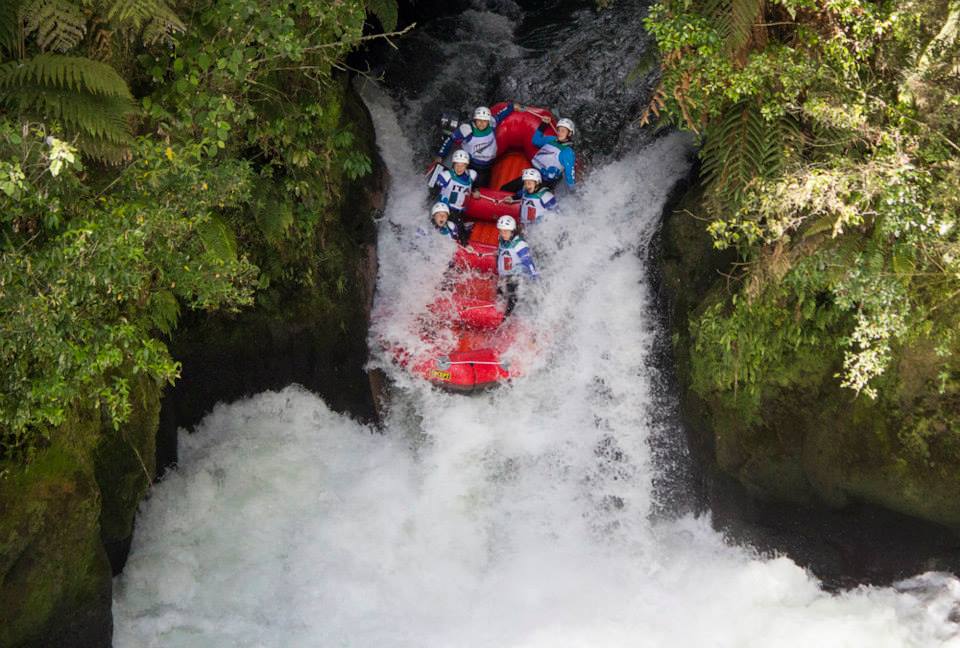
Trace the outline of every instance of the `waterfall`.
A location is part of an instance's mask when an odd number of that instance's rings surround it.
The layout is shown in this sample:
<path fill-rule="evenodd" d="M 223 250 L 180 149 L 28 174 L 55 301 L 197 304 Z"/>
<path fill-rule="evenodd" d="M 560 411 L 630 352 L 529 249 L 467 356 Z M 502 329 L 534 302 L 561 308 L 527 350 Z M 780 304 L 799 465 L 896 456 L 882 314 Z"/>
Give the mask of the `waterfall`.
<path fill-rule="evenodd" d="M 652 307 L 646 252 L 670 189 L 688 170 L 691 144 L 680 134 L 650 139 L 632 149 L 598 157 L 577 194 L 561 196 L 562 213 L 532 230 L 528 238 L 544 279 L 525 295 L 517 314 L 540 331 L 530 375 L 496 391 L 468 397 L 438 392 L 376 352 L 382 339 L 418 344 L 415 316 L 433 297 L 453 243 L 416 233 L 426 220 L 427 193 L 418 162 L 425 148 L 416 129 L 455 76 L 451 60 L 414 96 L 396 96 L 369 82 L 362 88 L 392 182 L 379 234 L 380 274 L 370 340 L 374 364 L 395 381 L 393 405 L 379 433 L 329 409 L 319 398 L 296 386 L 217 407 L 194 433 L 181 435 L 181 464 L 155 490 L 141 510 L 129 563 L 115 585 L 116 646 L 370 646 L 657 647 L 960 646 L 953 611 L 960 596 L 958 580 L 938 573 L 920 576 L 901 588 L 864 588 L 833 595 L 787 557 L 770 557 L 727 543 L 705 516 L 653 517 L 655 465 L 649 445 L 656 428 L 657 372 L 650 360 L 658 325 Z M 515 44 L 505 15 L 477 9 L 455 20 L 475 41 L 505 56 L 504 68 L 530 54 Z M 481 92 L 476 82 L 460 91 Z M 570 102 L 584 111 L 588 99 Z"/>

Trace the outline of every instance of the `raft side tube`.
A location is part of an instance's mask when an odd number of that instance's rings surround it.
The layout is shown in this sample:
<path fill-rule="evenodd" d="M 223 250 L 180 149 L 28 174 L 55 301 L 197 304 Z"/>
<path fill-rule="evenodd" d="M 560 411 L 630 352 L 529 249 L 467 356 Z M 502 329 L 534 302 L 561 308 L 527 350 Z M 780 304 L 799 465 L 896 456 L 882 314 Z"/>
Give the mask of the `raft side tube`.
<path fill-rule="evenodd" d="M 474 198 L 470 194 L 466 199 L 464 205 L 464 213 L 470 219 L 475 221 L 494 222 L 502 215 L 509 215 L 519 217 L 520 203 L 508 204 L 498 204 L 494 201 L 512 196 L 509 192 L 488 188 L 478 188 L 481 198 Z M 494 175 L 497 173 L 495 168 Z"/>
<path fill-rule="evenodd" d="M 458 248 L 454 256 L 453 261 L 456 268 L 463 270 L 474 270 L 482 272 L 486 274 L 492 274 L 496 272 L 496 264 L 497 248 L 489 245 L 470 243 L 476 252 L 472 253 L 463 248 Z"/>
<path fill-rule="evenodd" d="M 487 388 L 509 379 L 509 371 L 501 366 L 498 352 L 492 349 L 481 349 L 465 352 L 454 352 L 449 355 L 418 366 L 416 371 L 438 387 L 454 391 L 470 391 Z"/>
<path fill-rule="evenodd" d="M 539 148 L 532 144 L 533 133 L 542 125 L 541 116 L 545 115 L 550 117 L 553 123 L 557 122 L 555 116 L 547 109 L 529 105 L 525 111 L 514 111 L 498 124 L 495 133 L 497 142 L 498 158 L 507 152 L 517 152 L 523 154 L 527 160 L 534 158 Z M 507 102 L 500 102 L 491 106 L 491 110 L 494 114 L 506 106 Z M 544 130 L 544 135 L 557 135 L 551 123 Z"/>

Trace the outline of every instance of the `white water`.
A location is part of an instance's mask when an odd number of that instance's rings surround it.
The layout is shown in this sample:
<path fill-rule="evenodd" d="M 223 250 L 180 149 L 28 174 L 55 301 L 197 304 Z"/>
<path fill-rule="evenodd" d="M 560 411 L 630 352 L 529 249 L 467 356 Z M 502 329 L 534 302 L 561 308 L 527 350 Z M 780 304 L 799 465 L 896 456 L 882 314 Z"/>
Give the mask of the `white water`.
<path fill-rule="evenodd" d="M 644 255 L 668 189 L 687 167 L 687 144 L 674 136 L 595 171 L 577 197 L 564 197 L 564 213 L 529 235 L 545 278 L 517 312 L 552 333 L 531 376 L 485 396 L 465 397 L 436 392 L 380 358 L 375 360 L 399 383 L 395 406 L 382 435 L 332 412 L 316 397 L 296 387 L 217 407 L 194 434 L 181 434 L 181 465 L 143 505 L 128 566 L 115 583 L 116 646 L 359 646 L 663 647 L 960 646 L 958 627 L 947 618 L 960 596 L 956 579 L 929 574 L 905 592 L 868 588 L 833 596 L 788 558 L 765 558 L 725 543 L 704 518 L 651 522 L 653 466 L 649 448 L 655 376 L 647 366 L 654 336 Z M 416 237 L 427 195 L 392 104 L 374 88 L 365 89 L 393 182 L 380 237 L 379 321 L 372 335 L 416 344 L 412 317 L 429 300 L 449 249 L 439 237 Z"/>

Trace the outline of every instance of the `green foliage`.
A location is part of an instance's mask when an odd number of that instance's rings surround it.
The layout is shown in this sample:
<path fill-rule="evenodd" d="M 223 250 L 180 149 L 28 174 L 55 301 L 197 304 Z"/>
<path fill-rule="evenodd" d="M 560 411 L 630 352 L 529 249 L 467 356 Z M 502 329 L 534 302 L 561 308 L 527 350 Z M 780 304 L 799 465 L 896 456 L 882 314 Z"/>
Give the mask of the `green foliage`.
<path fill-rule="evenodd" d="M 19 17 L 20 7 L 22 0 L 9 0 L 0 4 L 0 49 L 9 51 L 14 49 L 19 38 Z"/>
<path fill-rule="evenodd" d="M 180 6 L 183 23 L 162 0 L 28 0 L 2 5 L 0 45 L 7 54 L 0 71 L 0 187 L 0 399 L 0 460 L 29 461 L 78 410 L 119 427 L 130 415 L 134 381 L 161 384 L 175 380 L 180 369 L 165 347 L 185 311 L 237 310 L 253 303 L 257 289 L 272 284 L 275 296 L 310 286 L 323 306 L 342 300 L 353 277 L 354 233 L 364 215 L 342 214 L 344 186 L 371 173 L 371 153 L 358 146 L 356 108 L 345 101 L 345 79 L 337 74 L 345 55 L 361 42 L 368 9 L 390 30 L 396 25 L 396 2 L 308 0 L 294 5 L 278 0 L 212 0 Z M 117 166 L 96 165 L 106 158 Z"/>
<path fill-rule="evenodd" d="M 141 38 L 145 43 L 150 44 L 162 41 L 172 41 L 174 34 L 184 31 L 185 27 L 173 9 L 163 0 L 109 0 L 98 4 L 100 11 L 112 24 L 117 25 L 122 29 L 135 33 L 142 34 Z"/>
<path fill-rule="evenodd" d="M 891 365 L 897 347 L 925 340 L 949 347 L 960 316 L 960 275 L 956 200 L 960 187 L 957 159 L 960 137 L 960 42 L 957 37 L 960 9 L 956 2 L 916 0 L 907 3 L 817 0 L 714 0 L 705 3 L 665 0 L 652 9 L 647 24 L 662 54 L 662 85 L 655 98 L 667 116 L 700 134 L 710 231 L 718 248 L 735 247 L 745 261 L 734 307 L 715 307 L 694 323 L 702 368 L 708 363 L 723 376 L 739 376 L 709 388 L 737 390 L 768 370 L 749 359 L 786 357 L 796 348 L 769 323 L 776 321 L 769 308 L 789 308 L 792 301 L 824 300 L 836 314 L 828 336 L 820 342 L 843 350 L 839 384 L 874 398 L 880 396 L 880 378 Z M 795 275 L 828 252 L 846 251 L 822 269 L 816 281 L 798 281 Z M 738 361 L 752 368 L 735 372 L 724 339 L 741 338 Z M 800 317 L 799 325 L 818 333 L 815 322 Z M 782 292 L 787 284 L 793 286 L 790 300 Z M 757 345 L 749 354 L 742 347 Z"/>
<path fill-rule="evenodd" d="M 266 281 L 290 286 L 324 286 L 333 294 L 346 277 L 331 232 L 340 226 L 339 204 L 344 180 L 356 180 L 371 172 L 370 153 L 356 148 L 356 135 L 345 125 L 343 79 L 334 76 L 344 55 L 360 42 L 368 9 L 389 29 L 396 25 L 395 1 L 330 3 L 316 0 L 292 7 L 282 1 L 224 0 L 197 6 L 191 22 L 196 28 L 180 38 L 176 51 L 161 51 L 142 56 L 140 61 L 157 85 L 157 91 L 142 101 L 148 121 L 188 141 L 200 141 L 208 157 L 243 155 L 255 160 L 260 182 L 246 209 L 224 215 L 224 221 L 237 235 L 238 244 L 261 251 L 252 257 L 264 271 Z"/>
<path fill-rule="evenodd" d="M 746 423 L 756 418 L 764 390 L 776 385 L 803 381 L 804 372 L 819 376 L 818 367 L 831 364 L 830 357 L 839 357 L 840 344 L 837 333 L 850 317 L 830 297 L 831 282 L 837 275 L 838 251 L 825 251 L 816 255 L 803 258 L 793 268 L 782 267 L 790 262 L 784 258 L 777 259 L 781 267 L 767 270 L 782 275 L 782 280 L 765 284 L 762 291 L 750 290 L 734 296 L 730 303 L 714 303 L 690 325 L 695 351 L 691 354 L 693 387 L 701 394 L 718 396 L 729 401 L 731 406 Z"/>
<path fill-rule="evenodd" d="M 128 374 L 143 374 L 154 380 L 171 382 L 179 370 L 161 342 L 150 335 L 151 330 L 171 331 L 181 302 L 190 309 L 233 308 L 250 303 L 255 269 L 218 238 L 205 237 L 214 222 L 201 201 L 188 200 L 193 179 L 206 171 L 182 155 L 174 162 L 144 140 L 139 147 L 138 172 L 121 179 L 111 198 L 75 196 L 75 216 L 59 227 L 42 227 L 44 245 L 36 246 L 28 242 L 4 247 L 0 264 L 0 360 L 5 368 L 0 377 L 0 455 L 21 457 L 38 435 L 63 423 L 72 403 L 96 404 L 117 426 L 130 412 Z M 70 183 L 77 166 L 69 166 L 57 178 L 33 179 L 23 194 L 32 193 L 40 183 Z M 140 188 L 145 181 L 161 192 L 147 198 Z M 19 200 L 6 198 L 4 207 L 16 214 Z M 21 166 L 36 167 L 35 161 L 27 159 Z"/>
<path fill-rule="evenodd" d="M 375 15 L 380 22 L 384 30 L 388 31 L 392 31 L 397 28 L 398 18 L 398 9 L 396 0 L 366 0 L 366 10 Z"/>
<path fill-rule="evenodd" d="M 8 91 L 13 88 L 33 85 L 54 88 L 61 90 L 111 97 L 118 97 L 129 100 L 131 96 L 124 80 L 109 66 L 84 58 L 43 54 L 30 59 L 7 63 L 0 67 L 0 88 Z"/>
<path fill-rule="evenodd" d="M 77 133 L 81 141 L 100 145 L 101 158 L 108 156 L 111 150 L 116 158 L 124 146 L 129 145 L 131 140 L 126 120 L 133 111 L 133 101 L 125 82 L 111 66 L 85 58 L 60 55 L 41 54 L 34 57 L 0 65 L 0 102 L 25 116 L 36 115 L 55 120 L 68 130 Z"/>
<path fill-rule="evenodd" d="M 43 51 L 65 52 L 77 47 L 95 26 L 124 33 L 128 39 L 138 39 L 147 44 L 170 40 L 175 33 L 183 31 L 184 25 L 165 0 L 20 0 L 18 12 L 11 11 L 15 23 L 18 19 L 23 25 L 25 37 L 34 37 L 37 46 Z"/>
<path fill-rule="evenodd" d="M 709 187 L 708 200 L 719 211 L 735 209 L 741 203 L 746 189 L 754 180 L 775 177 L 784 170 L 787 143 L 796 139 L 797 133 L 792 119 L 786 114 L 771 124 L 763 118 L 759 105 L 752 101 L 745 101 L 734 105 L 708 125 L 702 150 L 703 163 L 702 172 L 704 181 Z"/>
<path fill-rule="evenodd" d="M 64 52 L 77 46 L 84 37 L 87 27 L 86 17 L 80 7 L 66 0 L 32 0 L 24 4 L 23 11 L 23 20 L 25 35 L 35 35 L 37 44 L 42 50 Z"/>
<path fill-rule="evenodd" d="M 44 121 L 67 134 L 90 157 L 116 162 L 127 159 L 132 141 L 129 120 L 134 111 L 134 104 L 126 82 L 111 64 L 101 60 L 111 49 L 110 42 L 118 37 L 128 43 L 152 44 L 161 41 L 171 43 L 173 34 L 183 29 L 183 23 L 163 0 L 20 0 L 7 4 L 0 12 L 0 53 L 4 50 L 13 58 L 0 66 L 0 105 L 15 112 L 22 119 Z"/>

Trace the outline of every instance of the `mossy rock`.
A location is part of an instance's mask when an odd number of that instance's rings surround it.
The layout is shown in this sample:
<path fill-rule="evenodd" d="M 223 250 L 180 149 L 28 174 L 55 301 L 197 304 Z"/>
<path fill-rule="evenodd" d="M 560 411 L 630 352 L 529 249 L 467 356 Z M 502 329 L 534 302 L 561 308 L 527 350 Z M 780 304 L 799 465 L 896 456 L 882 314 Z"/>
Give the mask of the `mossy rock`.
<path fill-rule="evenodd" d="M 903 386 L 898 376 L 892 373 L 882 393 L 888 395 L 875 401 L 842 388 L 835 376 L 836 360 L 825 353 L 819 371 L 813 362 L 807 362 L 805 370 L 798 370 L 798 365 L 773 377 L 763 393 L 756 420 L 743 420 L 724 398 L 706 399 L 713 430 L 718 465 L 741 482 L 758 498 L 800 503 L 816 501 L 838 509 L 854 502 L 865 502 L 960 530 L 960 458 L 947 428 L 931 435 L 923 454 L 905 443 L 906 411 L 917 426 L 927 422 L 922 404 L 930 399 L 940 399 L 930 385 L 919 389 L 915 372 L 910 373 L 913 383 Z"/>
<path fill-rule="evenodd" d="M 0 483 L 0 646 L 108 646 L 112 632 L 111 613 L 111 573 L 99 532 L 100 497 L 93 473 L 92 454 L 100 429 L 99 417 L 77 415 L 64 425 L 51 447 L 40 452 L 28 466 L 15 469 Z"/>
<path fill-rule="evenodd" d="M 95 475 L 101 495 L 101 503 L 99 520 L 101 537 L 110 557 L 114 573 L 118 573 L 125 561 L 138 506 L 156 475 L 156 437 L 159 420 L 161 389 L 145 376 L 131 378 L 131 391 L 132 415 L 117 431 L 108 426 L 104 428 L 94 455 Z"/>

